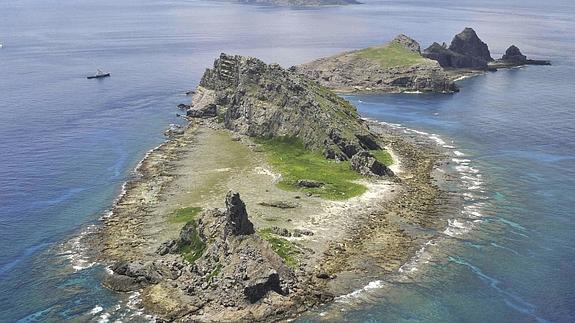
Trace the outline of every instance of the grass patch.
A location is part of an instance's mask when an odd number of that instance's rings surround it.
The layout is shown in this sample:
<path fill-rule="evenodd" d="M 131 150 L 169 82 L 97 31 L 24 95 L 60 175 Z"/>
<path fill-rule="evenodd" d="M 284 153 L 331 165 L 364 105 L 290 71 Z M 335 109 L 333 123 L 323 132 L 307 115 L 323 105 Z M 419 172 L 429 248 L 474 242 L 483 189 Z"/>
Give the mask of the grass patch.
<path fill-rule="evenodd" d="M 296 138 L 292 138 L 282 137 L 283 138 L 258 139 L 257 142 L 261 144 L 268 156 L 268 162 L 278 171 L 282 174 L 282 180 L 278 185 L 280 188 L 288 190 L 300 190 L 318 195 L 324 198 L 332 200 L 342 200 L 363 194 L 366 190 L 365 186 L 351 182 L 362 178 L 362 176 L 351 169 L 349 161 L 339 162 L 328 160 L 318 153 L 309 150 L 305 148 L 302 141 Z M 298 188 L 297 181 L 301 179 L 305 179 L 319 181 L 325 183 L 324 187 L 316 188 Z"/>
<path fill-rule="evenodd" d="M 364 58 L 376 61 L 381 67 L 387 68 L 401 66 L 408 66 L 424 62 L 427 60 L 419 54 L 411 51 L 399 44 L 392 43 L 379 47 L 371 47 L 358 51 L 359 55 Z"/>
<path fill-rule="evenodd" d="M 180 253 L 186 262 L 193 263 L 201 257 L 206 248 L 206 244 L 202 240 L 199 235 L 197 231 L 197 224 L 193 219 L 190 223 L 194 226 L 193 234 L 190 243 L 185 245 L 180 246 Z"/>
<path fill-rule="evenodd" d="M 186 207 L 177 210 L 172 213 L 169 219 L 170 224 L 171 223 L 186 223 L 191 221 L 194 220 L 197 215 L 202 211 L 202 207 Z"/>
<path fill-rule="evenodd" d="M 375 158 L 386 166 L 389 166 L 393 164 L 393 159 L 391 155 L 387 150 L 383 149 L 379 150 L 371 150 L 370 152 Z"/>
<path fill-rule="evenodd" d="M 264 240 L 270 243 L 271 247 L 284 261 L 289 267 L 295 268 L 299 264 L 295 256 L 300 253 L 297 248 L 293 243 L 286 239 L 279 237 L 271 232 L 270 229 L 266 228 L 259 231 L 259 236 Z"/>
<path fill-rule="evenodd" d="M 211 282 L 213 278 L 217 276 L 221 271 L 221 270 L 223 267 L 223 265 L 218 263 L 215 269 L 207 276 L 206 281 Z"/>

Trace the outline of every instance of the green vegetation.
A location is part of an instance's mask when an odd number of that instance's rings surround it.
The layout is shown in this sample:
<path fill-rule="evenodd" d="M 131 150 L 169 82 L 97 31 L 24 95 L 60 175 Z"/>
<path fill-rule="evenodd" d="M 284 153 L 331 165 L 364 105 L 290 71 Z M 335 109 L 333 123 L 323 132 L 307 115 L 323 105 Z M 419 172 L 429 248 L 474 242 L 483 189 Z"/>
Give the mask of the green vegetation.
<path fill-rule="evenodd" d="M 169 221 L 171 223 L 186 223 L 195 219 L 196 216 L 202 211 L 202 207 L 185 207 L 187 208 L 182 208 L 175 211 L 171 214 Z"/>
<path fill-rule="evenodd" d="M 199 235 L 197 231 L 197 223 L 193 220 L 190 222 L 194 227 L 193 233 L 190 243 L 182 246 L 180 246 L 180 252 L 182 256 L 186 261 L 190 263 L 194 263 L 198 259 L 201 257 L 206 248 L 206 244 L 202 240 Z"/>
<path fill-rule="evenodd" d="M 224 266 L 218 263 L 215 269 L 207 276 L 206 281 L 211 282 L 214 277 L 218 275 L 223 267 Z"/>
<path fill-rule="evenodd" d="M 259 236 L 264 240 L 270 243 L 271 247 L 285 262 L 290 267 L 294 268 L 299 264 L 295 256 L 300 253 L 297 248 L 293 243 L 286 239 L 280 237 L 272 233 L 270 229 L 266 228 L 259 231 Z"/>
<path fill-rule="evenodd" d="M 372 47 L 361 50 L 357 53 L 362 57 L 376 61 L 381 67 L 386 68 L 401 66 L 407 66 L 425 62 L 427 60 L 419 54 L 411 51 L 399 44 L 392 43 L 379 47 Z"/>
<path fill-rule="evenodd" d="M 268 156 L 269 163 L 278 171 L 282 174 L 282 180 L 278 185 L 280 188 L 288 190 L 300 190 L 318 195 L 324 198 L 332 200 L 342 200 L 363 194 L 366 190 L 365 186 L 351 182 L 362 178 L 363 177 L 351 169 L 349 161 L 342 162 L 330 161 L 325 158 L 320 154 L 306 149 L 302 141 L 296 138 L 290 138 L 284 137 L 280 138 L 261 139 L 257 140 L 263 147 Z M 316 188 L 298 188 L 297 181 L 301 179 L 312 180 L 325 183 L 324 187 Z"/>
<path fill-rule="evenodd" d="M 387 166 L 389 166 L 393 164 L 393 159 L 389 152 L 383 149 L 381 150 L 371 150 L 370 152 L 376 159 L 382 163 Z"/>

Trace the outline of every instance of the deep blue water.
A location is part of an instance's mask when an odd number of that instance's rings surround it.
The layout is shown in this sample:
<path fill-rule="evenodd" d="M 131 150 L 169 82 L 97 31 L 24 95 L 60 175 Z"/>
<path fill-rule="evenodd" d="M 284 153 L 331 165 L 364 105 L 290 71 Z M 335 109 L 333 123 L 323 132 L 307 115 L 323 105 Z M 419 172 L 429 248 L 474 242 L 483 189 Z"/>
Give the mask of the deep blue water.
<path fill-rule="evenodd" d="M 429 248 L 433 257 L 405 284 L 387 284 L 369 291 L 352 304 L 334 304 L 346 320 L 378 322 L 485 322 L 575 321 L 575 217 L 575 95 L 574 87 L 575 5 L 570 1 L 457 1 L 368 1 L 364 6 L 303 10 L 247 6 L 203 1 L 129 0 L 122 1 L 54 0 L 2 0 L 0 8 L 0 118 L 0 318 L 2 322 L 100 319 L 107 312 L 112 320 L 125 312 L 115 310 L 116 296 L 99 286 L 99 266 L 79 270 L 58 247 L 96 221 L 112 202 L 134 167 L 147 151 L 163 141 L 162 132 L 170 123 L 177 122 L 175 104 L 186 101 L 182 93 L 196 85 L 203 71 L 220 52 L 247 54 L 287 66 L 345 50 L 381 43 L 403 32 L 427 45 L 434 41 L 447 41 L 467 25 L 475 28 L 497 57 L 513 42 L 531 57 L 552 59 L 555 65 L 502 71 L 459 82 L 463 91 L 454 95 L 397 95 L 348 97 L 365 116 L 436 134 L 456 148 L 482 176 L 481 188 L 472 193 L 483 202 L 471 230 Z M 113 74 L 106 80 L 85 80 L 98 66 Z M 88 313 L 99 306 L 100 313 Z"/>

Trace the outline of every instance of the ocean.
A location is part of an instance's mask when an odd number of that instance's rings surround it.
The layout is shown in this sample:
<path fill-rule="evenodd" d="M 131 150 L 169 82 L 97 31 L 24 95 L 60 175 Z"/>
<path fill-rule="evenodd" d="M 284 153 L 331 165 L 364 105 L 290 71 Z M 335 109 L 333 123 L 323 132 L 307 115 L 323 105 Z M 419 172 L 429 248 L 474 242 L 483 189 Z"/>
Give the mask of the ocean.
<path fill-rule="evenodd" d="M 132 306 L 138 297 L 122 298 L 99 285 L 104 268 L 85 259 L 75 237 L 98 224 L 145 153 L 164 141 L 163 132 L 171 123 L 179 123 L 176 105 L 189 100 L 184 93 L 196 86 L 205 68 L 222 52 L 255 56 L 287 67 L 338 52 L 380 44 L 403 32 L 427 47 L 434 41 L 448 41 L 466 26 L 473 27 L 497 58 L 513 43 L 531 58 L 552 59 L 553 66 L 534 66 L 504 70 L 460 81 L 461 92 L 453 95 L 425 94 L 364 95 L 346 96 L 365 117 L 395 125 L 401 131 L 422 133 L 454 152 L 452 166 L 465 180 L 460 192 L 466 197 L 466 209 L 452 218 L 440 241 L 429 243 L 403 270 L 406 278 L 399 282 L 381 278 L 322 310 L 340 312 L 340 320 L 366 322 L 575 322 L 575 138 L 575 33 L 575 2 L 562 0 L 536 1 L 370 1 L 358 6 L 303 9 L 263 7 L 211 1 L 138 0 L 113 1 L 63 0 L 2 0 L 0 8 L 0 156 L 0 322 L 148 320 Z M 86 80 L 99 67 L 113 75 L 103 80 Z M 323 318 L 320 310 L 304 318 L 310 321 Z"/>

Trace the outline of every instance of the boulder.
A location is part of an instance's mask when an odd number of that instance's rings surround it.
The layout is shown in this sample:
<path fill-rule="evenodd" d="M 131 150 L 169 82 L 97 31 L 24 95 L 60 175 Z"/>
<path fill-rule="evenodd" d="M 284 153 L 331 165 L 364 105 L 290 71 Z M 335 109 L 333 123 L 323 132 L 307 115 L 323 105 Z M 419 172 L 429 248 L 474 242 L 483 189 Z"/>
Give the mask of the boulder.
<path fill-rule="evenodd" d="M 285 237 L 291 237 L 291 234 L 288 229 L 275 226 L 274 226 L 270 228 L 270 232 L 271 232 L 274 234 Z"/>
<path fill-rule="evenodd" d="M 514 45 L 511 45 L 506 51 L 504 55 L 502 56 L 502 60 L 517 63 L 524 63 L 527 61 L 527 57 L 521 53 L 520 49 Z"/>
<path fill-rule="evenodd" d="M 353 156 L 351 160 L 351 165 L 352 169 L 356 170 L 361 174 L 365 176 L 388 176 L 393 177 L 394 173 L 386 166 L 380 162 L 372 155 L 366 151 L 362 151 Z"/>
<path fill-rule="evenodd" d="M 210 104 L 200 108 L 191 107 L 186 113 L 188 117 L 195 118 L 207 118 L 216 117 L 217 115 L 217 105 L 215 104 Z"/>
<path fill-rule="evenodd" d="M 298 187 L 307 188 L 319 188 L 324 186 L 325 184 L 325 183 L 318 181 L 305 179 L 301 179 L 297 181 L 297 185 Z"/>
<path fill-rule="evenodd" d="M 168 240 L 160 245 L 160 246 L 156 251 L 156 253 L 160 255 L 164 255 L 177 252 L 178 247 L 177 242 L 176 240 Z"/>

